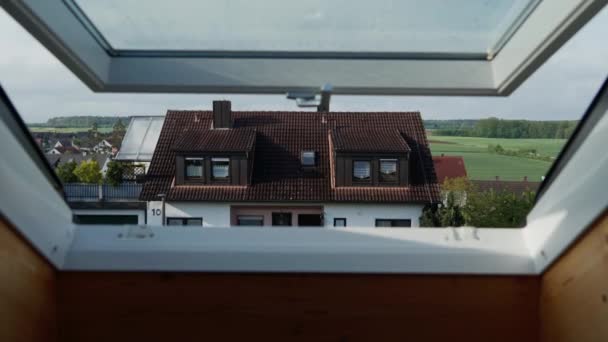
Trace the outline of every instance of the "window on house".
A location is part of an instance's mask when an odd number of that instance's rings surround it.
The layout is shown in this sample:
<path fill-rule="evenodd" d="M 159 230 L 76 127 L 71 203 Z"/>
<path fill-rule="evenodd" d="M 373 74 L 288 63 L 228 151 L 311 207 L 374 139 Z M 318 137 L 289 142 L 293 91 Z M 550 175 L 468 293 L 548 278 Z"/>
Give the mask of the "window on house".
<path fill-rule="evenodd" d="M 240 226 L 263 226 L 264 224 L 264 217 L 261 215 L 238 215 L 237 218 L 237 225 Z"/>
<path fill-rule="evenodd" d="M 230 158 L 211 158 L 212 180 L 229 180 L 230 162 Z"/>
<path fill-rule="evenodd" d="M 203 218 L 178 218 L 170 217 L 166 220 L 167 222 L 165 223 L 169 226 L 202 226 L 203 222 Z"/>
<path fill-rule="evenodd" d="M 298 226 L 322 226 L 323 224 L 323 219 L 321 214 L 299 214 L 298 217 Z"/>
<path fill-rule="evenodd" d="M 411 227 L 411 219 L 376 219 L 375 223 L 375 227 Z"/>
<path fill-rule="evenodd" d="M 397 164 L 397 159 L 380 159 L 379 181 L 383 183 L 395 183 L 398 181 Z"/>
<path fill-rule="evenodd" d="M 313 151 L 303 151 L 301 154 L 301 165 L 304 166 L 315 166 L 316 164 L 316 159 L 315 152 Z"/>
<path fill-rule="evenodd" d="M 371 161 L 353 161 L 353 176 L 352 180 L 356 183 L 367 183 L 371 181 Z"/>
<path fill-rule="evenodd" d="M 188 179 L 198 179 L 203 177 L 203 158 L 185 158 L 185 177 Z"/>
<path fill-rule="evenodd" d="M 346 227 L 346 218 L 334 218 L 334 227 Z"/>
<path fill-rule="evenodd" d="M 272 215 L 272 225 L 275 226 L 291 226 L 292 224 L 292 214 L 290 213 L 281 213 L 273 212 Z"/>

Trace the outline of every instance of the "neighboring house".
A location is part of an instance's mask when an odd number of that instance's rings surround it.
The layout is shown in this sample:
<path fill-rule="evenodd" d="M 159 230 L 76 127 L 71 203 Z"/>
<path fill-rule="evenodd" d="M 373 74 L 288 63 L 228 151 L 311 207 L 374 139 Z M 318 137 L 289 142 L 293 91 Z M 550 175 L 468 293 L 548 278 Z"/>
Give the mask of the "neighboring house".
<path fill-rule="evenodd" d="M 460 178 L 467 178 L 467 173 L 463 157 L 461 156 L 446 156 L 442 154 L 441 156 L 433 156 L 433 161 L 438 182 L 441 184 L 447 179 Z"/>
<path fill-rule="evenodd" d="M 54 154 L 58 155 L 69 154 L 79 154 L 81 151 L 77 147 L 73 146 L 66 146 L 62 145 L 58 146 L 55 145 L 55 147 L 48 151 L 47 150 L 47 154 Z"/>
<path fill-rule="evenodd" d="M 58 139 L 54 145 L 53 146 L 54 148 L 67 147 L 74 147 L 76 148 L 79 147 L 73 144 L 73 139 Z"/>
<path fill-rule="evenodd" d="M 229 101 L 215 101 L 213 111 L 168 111 L 140 199 L 148 202 L 147 224 L 222 226 L 313 226 L 340 227 L 344 226 L 417 227 L 425 204 L 440 202 L 440 194 L 421 116 L 419 112 L 381 113 L 265 112 L 231 112 Z"/>
<path fill-rule="evenodd" d="M 517 195 L 521 195 L 526 192 L 536 192 L 542 182 L 532 182 L 528 181 L 527 177 L 524 177 L 523 181 L 508 181 L 500 180 L 498 176 L 495 180 L 471 180 L 472 184 L 480 191 L 487 191 L 492 190 L 496 192 L 504 191 L 511 192 Z"/>
<path fill-rule="evenodd" d="M 73 183 L 64 184 L 64 193 L 67 201 L 73 211 L 76 222 L 82 224 L 145 224 L 145 213 L 146 203 L 138 200 L 143 185 L 130 182 L 115 186 L 108 184 L 95 184 Z M 84 161 L 96 160 L 100 166 L 101 174 L 105 176 L 111 158 L 106 154 L 90 154 L 84 155 L 60 155 L 58 165 L 73 161 L 78 164 Z M 47 155 L 47 159 L 55 157 Z"/>
<path fill-rule="evenodd" d="M 104 139 L 92 147 L 94 148 L 91 149 L 96 153 L 103 153 L 108 154 L 112 152 L 113 145 L 108 141 L 108 140 Z"/>

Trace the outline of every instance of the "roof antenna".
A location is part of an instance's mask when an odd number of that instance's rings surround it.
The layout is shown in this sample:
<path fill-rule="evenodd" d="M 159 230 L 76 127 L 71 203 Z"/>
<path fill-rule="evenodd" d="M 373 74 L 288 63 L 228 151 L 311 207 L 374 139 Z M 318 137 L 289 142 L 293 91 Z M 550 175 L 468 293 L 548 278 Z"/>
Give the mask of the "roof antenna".
<path fill-rule="evenodd" d="M 327 83 L 320 88 L 320 94 L 318 94 L 314 91 L 296 91 L 288 92 L 286 96 L 289 99 L 295 99 L 298 107 L 317 107 L 317 112 L 328 112 L 330 109 L 330 103 L 331 95 L 333 88 L 331 84 Z"/>

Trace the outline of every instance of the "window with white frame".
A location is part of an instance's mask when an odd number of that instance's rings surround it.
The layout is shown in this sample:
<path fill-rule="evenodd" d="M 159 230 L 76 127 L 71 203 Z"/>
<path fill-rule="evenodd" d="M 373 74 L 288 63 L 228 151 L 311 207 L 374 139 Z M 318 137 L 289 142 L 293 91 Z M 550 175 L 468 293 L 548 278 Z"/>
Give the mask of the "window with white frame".
<path fill-rule="evenodd" d="M 353 162 L 352 179 L 353 183 L 371 183 L 371 161 L 367 160 L 354 160 Z"/>
<path fill-rule="evenodd" d="M 190 180 L 197 179 L 202 179 L 204 176 L 204 158 L 184 157 L 185 173 L 185 178 Z"/>
<path fill-rule="evenodd" d="M 397 183 L 399 179 L 398 176 L 398 168 L 397 170 L 398 160 L 396 159 L 380 159 L 379 162 L 380 167 L 379 170 L 379 183 Z"/>
<path fill-rule="evenodd" d="M 225 181 L 229 180 L 230 174 L 230 158 L 211 158 L 211 164 L 212 180 L 221 181 Z"/>

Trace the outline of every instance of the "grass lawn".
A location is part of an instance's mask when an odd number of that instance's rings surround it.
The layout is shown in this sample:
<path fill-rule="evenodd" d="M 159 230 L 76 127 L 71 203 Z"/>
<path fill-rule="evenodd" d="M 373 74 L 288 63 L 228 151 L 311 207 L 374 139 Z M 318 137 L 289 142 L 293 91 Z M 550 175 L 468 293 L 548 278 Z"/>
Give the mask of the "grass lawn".
<path fill-rule="evenodd" d="M 567 139 L 517 139 L 495 138 L 462 137 L 446 136 L 439 136 L 431 135 L 427 138 L 431 139 L 432 150 L 451 152 L 455 151 L 472 152 L 476 151 L 483 152 L 487 151 L 487 146 L 500 144 L 503 148 L 515 150 L 520 149 L 536 149 L 539 154 L 556 157 L 565 143 Z M 442 142 L 446 142 L 449 144 L 435 143 L 438 141 Z"/>
<path fill-rule="evenodd" d="M 503 180 L 523 180 L 524 176 L 527 176 L 529 181 L 541 181 L 541 177 L 545 175 L 551 164 L 550 162 L 543 161 L 524 158 L 477 152 L 449 152 L 444 155 L 456 155 L 463 156 L 468 175 L 470 179 L 483 180 L 493 180 L 497 175 Z M 435 155 L 440 154 L 433 152 Z"/>
<path fill-rule="evenodd" d="M 566 139 L 503 139 L 487 138 L 440 136 L 430 135 L 432 155 L 459 155 L 464 157 L 467 173 L 471 179 L 486 180 L 491 180 L 498 176 L 504 180 L 522 180 L 525 175 L 531 181 L 540 181 L 542 176 L 544 176 L 552 163 L 550 162 L 518 157 L 500 155 L 487 152 L 487 146 L 499 144 L 506 149 L 536 149 L 539 154 L 556 157 L 565 143 Z"/>
<path fill-rule="evenodd" d="M 64 128 L 44 127 L 28 127 L 31 132 L 41 132 L 64 133 L 71 133 L 86 132 L 91 128 L 81 127 L 70 127 Z M 101 133 L 107 133 L 112 132 L 112 127 L 99 127 L 98 130 Z"/>

